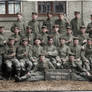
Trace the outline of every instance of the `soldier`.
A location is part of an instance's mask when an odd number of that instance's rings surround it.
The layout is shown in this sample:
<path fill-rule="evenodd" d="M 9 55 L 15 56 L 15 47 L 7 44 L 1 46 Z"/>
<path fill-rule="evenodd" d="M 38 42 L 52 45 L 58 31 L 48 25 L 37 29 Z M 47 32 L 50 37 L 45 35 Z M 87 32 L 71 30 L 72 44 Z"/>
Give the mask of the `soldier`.
<path fill-rule="evenodd" d="M 48 12 L 47 14 L 47 18 L 43 23 L 44 26 L 47 26 L 48 32 L 48 34 L 52 34 L 52 30 L 54 23 L 52 16 L 53 16 L 52 13 Z"/>
<path fill-rule="evenodd" d="M 13 31 L 12 29 L 13 34 L 9 37 L 11 37 L 15 38 L 15 46 L 18 47 L 16 46 L 20 45 L 20 38 L 21 40 L 20 34 L 19 36 L 20 31 L 19 27 L 16 26 L 14 29 Z"/>
<path fill-rule="evenodd" d="M 40 30 L 40 26 L 38 20 L 37 21 L 38 15 L 36 12 L 32 12 L 32 21 L 31 19 L 28 23 L 28 26 L 31 26 L 34 34 L 35 34 L 36 37 L 38 33 L 39 35 Z"/>
<path fill-rule="evenodd" d="M 72 46 L 71 45 L 73 42 L 73 37 L 72 30 L 70 26 L 67 26 L 66 32 L 67 31 L 65 35 L 62 35 L 66 38 L 66 42 L 65 42 L 68 46 Z"/>
<path fill-rule="evenodd" d="M 16 57 L 16 49 L 14 45 L 15 41 L 15 38 L 11 37 L 10 39 L 9 37 L 9 40 L 5 46 L 4 51 L 4 62 L 6 66 L 7 74 L 8 74 L 7 77 L 10 78 L 11 77 L 11 73 L 13 69 L 15 67 L 16 71 L 16 75 L 19 76 L 20 76 L 20 64 L 17 58 Z M 14 66 L 14 67 L 13 67 L 13 66 Z"/>
<path fill-rule="evenodd" d="M 40 35 L 39 33 L 38 36 L 41 40 L 41 42 L 43 46 L 46 45 L 47 45 L 48 37 L 48 33 L 47 35 L 48 30 L 46 26 L 42 26 L 41 31 Z"/>
<path fill-rule="evenodd" d="M 66 28 L 69 24 L 69 21 L 67 21 L 64 15 L 64 13 L 60 13 L 58 16 L 58 18 L 55 22 L 55 24 L 59 25 L 60 30 L 59 30 L 61 34 L 65 34 L 66 32 Z"/>
<path fill-rule="evenodd" d="M 56 59 L 55 61 L 57 54 L 58 56 L 58 52 L 56 46 L 55 46 L 53 41 L 53 37 L 48 37 L 48 44 L 45 46 L 44 50 L 45 48 L 46 54 L 46 55 L 50 60 L 53 65 L 56 66 Z"/>
<path fill-rule="evenodd" d="M 85 26 L 81 26 L 80 28 L 80 32 L 81 32 L 79 36 L 80 44 L 81 45 L 82 45 L 86 44 L 87 40 L 89 37 L 90 36 L 86 33 L 86 29 Z"/>
<path fill-rule="evenodd" d="M 59 25 L 56 25 L 56 23 L 53 27 L 53 33 L 52 31 L 53 35 L 52 33 L 53 37 L 54 44 L 57 48 L 59 45 L 59 38 L 62 36 L 59 32 Z"/>
<path fill-rule="evenodd" d="M 46 58 L 44 53 L 42 53 L 39 55 L 38 64 L 36 67 L 35 66 L 33 70 L 21 77 L 16 77 L 16 80 L 14 81 L 18 82 L 26 80 L 30 78 L 31 78 L 31 76 L 43 75 L 45 80 L 45 72 L 49 69 L 55 69 L 53 65 L 50 63 L 49 59 Z M 39 78 L 38 77 L 38 79 L 39 79 Z"/>
<path fill-rule="evenodd" d="M 35 35 L 34 34 L 31 26 L 27 26 L 26 29 L 26 31 L 24 36 L 27 38 L 28 38 L 28 44 L 33 45 L 33 42 L 35 38 Z"/>
<path fill-rule="evenodd" d="M 90 70 L 90 67 L 92 70 L 92 39 L 90 38 L 88 38 L 87 41 L 87 43 L 84 47 L 82 54 L 82 58 L 84 62 L 84 65 L 87 70 Z"/>
<path fill-rule="evenodd" d="M 58 53 L 61 60 L 62 65 L 63 63 L 63 62 L 67 61 L 69 53 L 70 53 L 70 49 L 65 43 L 65 37 L 61 37 L 60 40 L 60 46 L 58 48 Z"/>
<path fill-rule="evenodd" d="M 23 39 L 22 37 L 22 43 L 21 44 L 17 49 L 17 57 L 20 63 L 20 65 L 22 72 L 29 72 L 32 68 L 32 63 L 29 59 L 30 55 L 29 57 L 29 52 L 31 48 L 28 44 L 28 39 L 24 37 Z"/>
<path fill-rule="evenodd" d="M 16 26 L 20 29 L 21 33 L 20 31 L 20 35 L 23 35 L 25 30 L 26 24 L 24 19 L 21 13 L 17 13 L 17 21 L 14 23 L 13 24 L 11 28 L 11 32 L 12 31 L 14 30 Z"/>
<path fill-rule="evenodd" d="M 80 26 L 85 24 L 83 22 L 80 18 L 80 12 L 78 11 L 76 11 L 74 12 L 75 18 L 74 17 L 71 21 L 71 25 L 73 33 L 74 36 L 78 36 L 78 35 L 80 32 Z"/>
<path fill-rule="evenodd" d="M 2 68 L 3 58 L 4 50 L 4 46 L 6 43 L 5 37 L 3 33 L 4 31 L 4 27 L 2 26 L 0 26 L 0 79 L 2 79 L 1 74 L 2 76 Z"/>

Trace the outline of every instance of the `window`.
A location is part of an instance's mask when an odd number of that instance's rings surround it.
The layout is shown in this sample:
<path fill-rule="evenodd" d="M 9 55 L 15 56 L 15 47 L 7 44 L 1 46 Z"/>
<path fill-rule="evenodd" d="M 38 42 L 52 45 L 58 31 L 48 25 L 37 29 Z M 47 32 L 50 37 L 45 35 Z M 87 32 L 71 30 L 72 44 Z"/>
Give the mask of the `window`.
<path fill-rule="evenodd" d="M 47 1 L 49 2 L 45 1 L 43 2 L 38 2 L 38 14 L 41 15 L 46 15 L 48 11 L 49 12 L 52 12 L 54 14 L 52 15 L 60 14 L 58 13 L 62 12 L 66 13 L 66 1 Z"/>
<path fill-rule="evenodd" d="M 16 16 L 17 11 L 18 12 L 21 12 L 21 2 L 19 1 L 0 1 L 0 16 Z"/>

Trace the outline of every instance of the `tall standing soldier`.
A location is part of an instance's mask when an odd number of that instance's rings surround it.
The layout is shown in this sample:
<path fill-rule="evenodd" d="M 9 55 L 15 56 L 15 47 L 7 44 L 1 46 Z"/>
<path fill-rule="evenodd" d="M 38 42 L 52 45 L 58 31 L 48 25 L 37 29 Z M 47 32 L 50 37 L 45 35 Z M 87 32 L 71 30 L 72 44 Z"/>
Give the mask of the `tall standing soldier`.
<path fill-rule="evenodd" d="M 47 15 L 47 19 L 43 22 L 43 26 L 47 26 L 48 32 L 48 34 L 52 34 L 52 30 L 54 23 L 52 16 L 53 16 L 51 12 L 48 12 Z"/>
<path fill-rule="evenodd" d="M 65 34 L 66 32 L 66 28 L 69 24 L 70 25 L 69 21 L 65 18 L 64 13 L 60 13 L 58 16 L 58 18 L 55 22 L 55 24 L 59 25 L 59 29 L 61 34 Z"/>
<path fill-rule="evenodd" d="M 21 13 L 17 13 L 17 21 L 14 23 L 13 24 L 11 28 L 11 31 L 13 31 L 17 25 L 18 28 L 19 26 L 20 32 L 21 30 L 20 35 L 23 35 L 25 30 L 26 24 L 25 20 L 24 19 L 22 14 Z"/>
<path fill-rule="evenodd" d="M 28 26 L 31 26 L 34 34 L 35 34 L 36 37 L 38 33 L 39 35 L 40 29 L 40 25 L 37 19 L 38 18 L 38 14 L 36 12 L 32 12 L 32 21 L 31 19 L 28 23 Z"/>
<path fill-rule="evenodd" d="M 4 45 L 6 42 L 3 32 L 4 32 L 4 27 L 2 26 L 0 26 L 0 79 L 3 79 L 1 78 L 2 72 L 2 65 L 3 61 L 2 58 L 3 60 L 4 49 Z"/>
<path fill-rule="evenodd" d="M 74 14 L 75 17 L 72 19 L 70 23 L 71 23 L 71 25 L 73 33 L 74 36 L 78 36 L 80 32 L 80 26 L 83 25 L 84 25 L 83 19 L 82 21 L 80 17 L 80 12 L 79 11 L 75 11 Z"/>

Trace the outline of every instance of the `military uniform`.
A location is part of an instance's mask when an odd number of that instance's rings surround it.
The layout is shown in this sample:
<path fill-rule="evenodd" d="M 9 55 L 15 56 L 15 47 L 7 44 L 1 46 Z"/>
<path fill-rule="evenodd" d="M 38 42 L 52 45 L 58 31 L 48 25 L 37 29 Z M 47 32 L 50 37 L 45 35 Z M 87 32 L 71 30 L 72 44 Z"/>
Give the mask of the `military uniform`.
<path fill-rule="evenodd" d="M 32 63 L 29 59 L 30 56 L 29 55 L 30 53 L 29 52 L 31 48 L 31 47 L 27 45 L 28 46 L 24 46 L 22 43 L 17 49 L 17 57 L 20 63 L 20 68 L 21 66 L 22 71 L 27 71 L 27 72 L 31 70 L 32 68 Z M 22 42 L 27 41 L 29 40 L 27 38 L 23 38 L 22 41 Z"/>

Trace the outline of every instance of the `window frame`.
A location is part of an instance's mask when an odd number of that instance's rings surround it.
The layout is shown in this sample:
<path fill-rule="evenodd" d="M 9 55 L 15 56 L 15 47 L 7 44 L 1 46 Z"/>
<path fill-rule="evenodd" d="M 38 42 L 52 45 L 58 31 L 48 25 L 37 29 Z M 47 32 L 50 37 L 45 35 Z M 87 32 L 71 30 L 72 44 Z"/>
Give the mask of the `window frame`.
<path fill-rule="evenodd" d="M 65 13 L 67 16 L 67 1 L 47 1 L 51 3 L 51 11 L 54 17 L 55 16 L 59 15 L 59 13 L 57 13 L 55 15 L 54 9 L 53 11 L 54 7 L 53 9 L 54 5 L 54 2 L 65 2 Z M 39 4 L 39 3 L 44 2 L 48 2 L 46 1 L 38 1 L 37 4 L 37 12 L 38 10 L 39 6 L 38 8 Z M 47 16 L 47 14 L 40 14 L 38 11 L 38 16 Z"/>
<path fill-rule="evenodd" d="M 17 14 L 11 14 L 7 13 L 10 11 L 8 11 L 9 7 L 8 9 L 8 2 L 10 1 L 4 1 L 5 3 L 5 14 L 0 14 L 0 17 L 17 17 Z M 20 13 L 21 11 L 21 1 L 20 3 Z M 0 2 L 2 2 L 1 0 Z M 15 4 L 14 2 L 13 4 Z"/>

